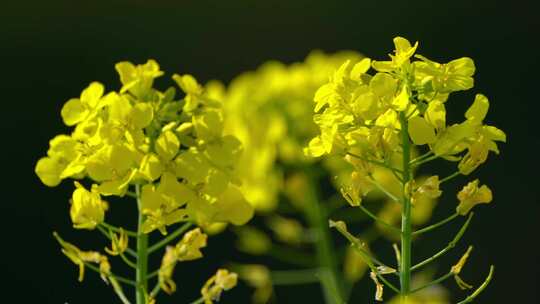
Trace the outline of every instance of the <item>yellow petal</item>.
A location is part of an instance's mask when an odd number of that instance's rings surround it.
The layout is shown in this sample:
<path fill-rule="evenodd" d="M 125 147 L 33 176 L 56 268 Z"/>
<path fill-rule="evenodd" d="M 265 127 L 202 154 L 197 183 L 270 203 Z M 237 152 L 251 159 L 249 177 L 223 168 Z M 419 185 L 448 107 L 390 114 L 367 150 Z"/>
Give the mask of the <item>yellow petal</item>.
<path fill-rule="evenodd" d="M 489 102 L 487 98 L 483 95 L 481 94 L 477 94 L 473 103 L 467 111 L 466 110 L 465 116 L 467 119 L 478 123 L 481 123 L 485 117 L 488 111 L 489 107 Z"/>
<path fill-rule="evenodd" d="M 48 186 L 51 187 L 57 186 L 61 181 L 60 176 L 64 168 L 58 161 L 52 158 L 48 157 L 42 157 L 37 163 L 35 167 L 35 172 L 43 183 Z"/>
<path fill-rule="evenodd" d="M 414 144 L 418 145 L 422 145 L 431 143 L 435 142 L 436 138 L 435 132 L 433 127 L 423 118 L 419 116 L 415 116 L 410 119 L 408 123 L 408 131 L 411 138 Z"/>
<path fill-rule="evenodd" d="M 84 106 L 80 99 L 70 99 L 64 105 L 61 111 L 61 115 L 64 122 L 67 126 L 72 126 L 84 120 L 89 114 L 89 110 Z"/>
<path fill-rule="evenodd" d="M 165 160 L 168 161 L 174 158 L 178 152 L 180 146 L 180 142 L 175 134 L 171 131 L 166 131 L 161 134 L 158 138 L 155 143 L 155 149 L 158 155 Z"/>

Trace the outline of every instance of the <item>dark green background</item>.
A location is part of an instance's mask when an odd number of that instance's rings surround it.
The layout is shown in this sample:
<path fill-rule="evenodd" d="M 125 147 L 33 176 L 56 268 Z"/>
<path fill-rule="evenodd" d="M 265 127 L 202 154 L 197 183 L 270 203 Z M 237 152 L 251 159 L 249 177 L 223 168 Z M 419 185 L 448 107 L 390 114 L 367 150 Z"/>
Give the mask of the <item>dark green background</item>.
<path fill-rule="evenodd" d="M 67 99 L 78 95 L 90 81 L 101 80 L 110 89 L 118 89 L 119 82 L 112 66 L 121 59 L 142 62 L 149 58 L 156 58 L 166 72 L 193 73 L 199 80 L 219 79 L 227 81 L 242 71 L 254 68 L 265 60 L 300 61 L 312 49 L 331 51 L 346 49 L 358 50 L 373 58 L 383 59 L 392 48 L 391 39 L 398 34 L 420 42 L 420 53 L 441 62 L 467 55 L 474 59 L 477 67 L 475 92 L 485 93 L 492 103 L 487 122 L 507 131 L 508 143 L 501 146 L 501 156 L 491 155 L 489 161 L 474 174 L 493 189 L 495 199 L 491 207 L 480 209 L 460 247 L 460 252 L 467 243 L 474 243 L 476 248 L 464 275 L 471 282 L 481 282 L 491 262 L 497 266 L 495 277 L 487 291 L 479 298 L 478 303 L 537 303 L 539 299 L 539 191 L 538 132 L 539 18 L 532 1 L 508 1 L 501 3 L 490 1 L 299 1 L 64 1 L 20 1 L 16 4 L 3 1 L 0 5 L 0 74 L 2 129 L 2 181 L 0 210 L 2 303 L 13 296 L 13 303 L 111 303 L 114 295 L 90 272 L 83 284 L 76 282 L 76 270 L 61 254 L 50 233 L 55 229 L 67 238 L 88 248 L 105 246 L 104 242 L 90 233 L 71 230 L 68 214 L 68 199 L 72 186 L 69 181 L 54 189 L 44 187 L 33 173 L 34 163 L 46 152 L 49 138 L 68 129 L 61 124 L 59 110 Z M 162 298 L 161 303 L 186 303 L 197 296 L 200 286 L 216 267 L 228 259 L 246 259 L 233 254 L 231 234 L 212 238 L 206 251 L 210 257 L 177 270 L 179 289 L 173 298 Z M 278 294 L 281 303 L 323 303 L 317 285 L 279 289 Z M 419 256 L 444 245 L 452 231 L 439 232 L 421 246 Z M 474 95 L 474 91 L 456 96 L 454 121 L 458 121 Z M 224 296 L 222 303 L 247 303 L 248 289 L 242 286 Z M 372 303 L 371 286 L 360 286 L 354 303 Z M 450 264 L 457 259 L 457 251 L 441 262 Z M 440 203 L 456 204 L 451 198 Z M 172 84 L 167 78 L 158 84 Z"/>

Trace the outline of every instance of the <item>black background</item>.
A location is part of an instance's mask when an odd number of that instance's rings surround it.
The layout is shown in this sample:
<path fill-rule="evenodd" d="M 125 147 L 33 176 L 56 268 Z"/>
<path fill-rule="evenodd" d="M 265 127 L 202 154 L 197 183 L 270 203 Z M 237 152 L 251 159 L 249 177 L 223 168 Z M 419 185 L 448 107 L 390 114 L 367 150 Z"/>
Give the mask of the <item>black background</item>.
<path fill-rule="evenodd" d="M 477 67 L 475 91 L 485 93 L 492 102 L 487 122 L 507 131 L 508 143 L 501 145 L 501 156 L 491 155 L 489 161 L 474 174 L 493 189 L 495 199 L 490 208 L 482 208 L 462 242 L 475 244 L 475 250 L 465 276 L 471 281 L 481 281 L 491 263 L 497 265 L 495 279 L 477 302 L 482 303 L 539 303 L 539 224 L 538 107 L 540 18 L 531 1 L 400 1 L 240 1 L 69 1 L 20 1 L 16 4 L 3 1 L 0 5 L 0 100 L 2 120 L 2 180 L 0 210 L 0 258 L 2 303 L 13 297 L 15 303 L 112 303 L 115 295 L 93 274 L 88 274 L 83 284 L 77 283 L 75 268 L 60 252 L 51 232 L 56 229 L 67 239 L 88 248 L 105 246 L 105 241 L 88 232 L 72 231 L 68 213 L 68 198 L 73 187 L 68 181 L 53 190 L 41 184 L 33 172 L 34 164 L 46 151 L 49 138 L 68 130 L 61 122 L 59 112 L 66 99 L 77 96 L 90 81 L 98 80 L 106 84 L 108 89 L 116 89 L 120 86 L 113 65 L 122 59 L 141 63 L 154 57 L 168 74 L 190 72 L 202 81 L 217 79 L 227 81 L 244 70 L 255 68 L 265 60 L 276 59 L 286 62 L 300 61 L 312 49 L 331 51 L 350 49 L 361 51 L 369 57 L 383 59 L 392 48 L 391 39 L 397 35 L 420 41 L 419 52 L 437 61 L 445 61 L 463 56 L 473 57 Z M 225 234 L 212 239 L 206 252 L 209 257 L 178 270 L 179 291 L 171 298 L 159 298 L 161 303 L 186 303 L 197 297 L 198 289 L 215 268 L 234 256 L 231 235 Z M 280 303 L 323 303 L 319 288 L 315 285 L 279 289 Z M 247 303 L 248 289 L 241 286 L 223 297 L 223 303 Z M 463 113 L 473 96 L 473 92 L 457 94 L 454 113 Z M 444 232 L 426 246 L 441 247 L 449 236 Z M 371 294 L 358 298 L 357 303 L 370 303 L 372 298 Z M 172 85 L 170 79 L 161 79 L 157 85 Z M 455 114 L 455 120 L 460 120 L 462 114 Z"/>

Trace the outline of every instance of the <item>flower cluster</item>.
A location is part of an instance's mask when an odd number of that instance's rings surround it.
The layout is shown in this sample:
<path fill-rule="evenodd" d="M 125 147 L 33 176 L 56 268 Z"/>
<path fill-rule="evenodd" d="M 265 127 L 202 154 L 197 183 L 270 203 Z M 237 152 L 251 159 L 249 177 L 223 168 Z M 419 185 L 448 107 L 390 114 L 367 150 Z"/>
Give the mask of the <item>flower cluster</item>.
<path fill-rule="evenodd" d="M 399 271 L 401 291 L 382 277 L 383 273 L 374 268 L 377 263 L 366 262 L 372 271 L 372 278 L 377 285 L 376 300 L 382 300 L 382 288 L 384 284 L 400 294 L 410 294 L 411 268 L 419 268 L 410 266 L 411 236 L 432 230 L 461 215 L 469 215 L 469 219 L 445 252 L 461 237 L 472 216 L 469 212 L 476 204 L 492 202 L 492 191 L 485 185 L 479 186 L 479 179 L 468 184 L 457 194 L 458 202 L 456 212 L 447 219 L 413 233 L 412 228 L 416 218 L 427 220 L 434 201 L 443 194 L 439 185 L 459 175 L 469 175 L 487 160 L 489 152 L 500 153 L 496 142 L 506 142 L 506 135 L 502 130 L 484 123 L 489 107 L 489 100 L 483 95 L 478 93 L 465 113 L 463 122 L 451 124 L 447 123 L 446 107 L 450 94 L 471 89 L 474 84 L 475 65 L 472 59 L 465 57 L 441 64 L 416 53 L 418 43 L 412 44 L 403 37 L 394 38 L 395 50 L 388 61 L 373 61 L 367 57 L 356 62 L 348 59 L 332 74 L 328 82 L 319 88 L 314 96 L 315 108 L 314 122 L 319 126 L 320 134 L 312 139 L 304 151 L 311 157 L 340 156 L 351 164 L 353 172 L 342 188 L 342 194 L 350 205 L 361 209 L 381 226 L 401 239 L 401 251 L 395 247 L 401 265 Z M 437 174 L 423 178 L 414 177 L 417 169 L 423 164 L 438 159 L 457 162 L 456 172 L 442 179 Z M 396 204 L 386 205 L 377 216 L 361 205 L 362 198 L 374 190 L 379 190 Z M 346 231 L 346 227 L 339 230 L 353 242 L 361 242 Z M 427 151 L 414 158 L 416 151 Z M 401 223 L 401 229 L 395 227 L 395 223 Z M 381 169 L 386 170 L 384 175 L 379 174 Z M 428 260 L 426 264 L 439 256 Z"/>
<path fill-rule="evenodd" d="M 257 70 L 240 75 L 227 87 L 216 81 L 202 85 L 190 74 L 172 76 L 183 94 L 179 99 L 173 86 L 162 92 L 154 88 L 154 80 L 164 74 L 154 59 L 140 65 L 122 61 L 115 66 L 122 84 L 119 90 L 107 92 L 103 84 L 92 81 L 79 97 L 68 100 L 61 109 L 62 121 L 73 130 L 50 139 L 48 153 L 36 163 L 35 172 L 45 185 L 55 187 L 65 179 L 73 179 L 75 187 L 70 202 L 70 216 L 74 228 L 100 231 L 111 241 L 104 254 L 97 251 L 84 251 L 53 233 L 65 255 L 79 267 L 79 280 L 83 280 L 85 268 L 93 270 L 112 286 L 122 303 L 131 303 L 123 292 L 122 283 L 135 287 L 137 304 L 154 304 L 160 290 L 170 295 L 177 290 L 173 272 L 177 264 L 202 258 L 209 234 L 229 225 L 243 226 L 259 210 L 271 235 L 253 226 L 236 228 L 238 249 L 256 255 L 267 254 L 286 262 L 294 260 L 308 269 L 273 272 L 264 265 L 236 264 L 239 273 L 255 290 L 254 303 L 266 303 L 273 297 L 273 284 L 320 281 L 327 303 L 347 302 L 348 286 L 368 273 L 375 286 L 375 299 L 382 302 L 384 288 L 388 287 L 398 294 L 401 302 L 418 303 L 426 296 L 422 292 L 453 276 L 462 289 L 473 288 L 459 277 L 472 248 L 446 274 L 431 282 L 415 283 L 412 273 L 437 259 L 456 245 L 469 225 L 476 205 L 493 201 L 492 190 L 475 179 L 458 191 L 455 212 L 447 218 L 421 229 L 416 227 L 429 221 L 436 202 L 442 195 L 441 185 L 458 176 L 469 176 L 488 160 L 490 152 L 499 154 L 498 143 L 507 141 L 504 131 L 485 123 L 490 103 L 485 95 L 477 94 L 459 123 L 448 123 L 446 109 L 451 94 L 474 87 L 475 64 L 468 56 L 440 64 L 416 53 L 419 45 L 397 36 L 394 40 L 395 50 L 387 61 L 373 61 L 354 52 L 343 52 L 331 55 L 313 51 L 304 62 L 286 65 L 272 60 Z M 418 264 L 411 265 L 412 243 L 416 236 L 433 230 L 462 215 L 468 219 L 446 247 Z M 341 205 L 363 211 L 361 219 L 375 220 L 376 228 L 358 236 L 349 232 L 345 221 L 330 221 L 330 227 L 338 230 L 352 245 L 346 249 L 343 263 L 337 263 L 326 222 L 329 216 L 341 217 Z M 212 304 L 237 284 L 238 275 L 220 268 L 201 288 L 201 298 L 192 303 Z M 134 198 L 139 223 L 136 231 L 107 223 L 106 216 L 114 209 L 113 196 Z M 397 266 L 391 266 L 376 258 L 368 246 L 381 235 L 401 243 L 394 244 Z M 437 175 L 417 176 L 421 165 L 436 160 L 455 162 L 455 173 L 442 178 Z M 118 257 L 137 272 L 134 280 L 112 273 L 109 257 Z M 328 173 L 341 193 L 328 198 L 317 189 Z M 149 254 L 165 248 L 159 269 L 148 271 Z M 460 304 L 470 302 L 488 285 L 493 273 L 493 266 L 485 282 Z M 385 199 L 374 213 L 363 200 L 369 195 L 369 199 Z M 312 244 L 314 255 L 296 249 L 307 244 Z M 150 233 L 161 234 L 158 242 L 150 244 Z M 281 214 L 276 205 L 283 201 L 287 213 Z M 346 219 L 359 220 L 353 212 L 347 212 Z M 147 288 L 150 279 L 157 280 L 154 289 Z M 446 303 L 446 294 L 438 292 L 437 298 Z M 130 238 L 136 239 L 135 250 L 130 247 Z M 391 282 L 399 277 L 399 288 Z M 175 245 L 167 246 L 180 236 Z"/>
<path fill-rule="evenodd" d="M 223 135 L 223 102 L 214 98 L 211 88 L 205 88 L 191 75 L 174 75 L 173 78 L 185 95 L 181 99 L 176 99 L 176 90 L 172 87 L 163 92 L 153 88 L 154 79 L 164 75 L 156 61 L 149 60 L 144 64 L 135 65 L 129 62 L 120 62 L 115 66 L 123 86 L 117 91 L 106 92 L 103 84 L 93 81 L 77 98 L 69 99 L 62 108 L 61 115 L 66 126 L 73 127 L 71 134 L 58 135 L 51 140 L 47 155 L 37 162 L 35 172 L 45 185 L 55 187 L 68 178 L 75 179 L 75 189 L 72 196 L 70 213 L 74 228 L 93 230 L 97 228 L 111 240 L 111 248 L 104 249 L 110 256 L 118 256 L 139 272 L 136 283 L 124 278 L 121 282 L 129 282 L 138 288 L 138 304 L 143 293 L 147 303 L 153 303 L 155 294 L 148 294 L 145 262 L 148 258 L 148 253 L 161 247 L 173 238 L 165 239 L 149 248 L 147 235 L 156 229 L 166 236 L 168 226 L 183 222 L 186 228 L 193 223 L 205 228 L 218 224 L 243 225 L 253 216 L 253 208 L 245 199 L 239 188 L 241 183 L 237 175 L 236 168 L 242 149 L 240 141 L 232 135 Z M 160 288 L 169 294 L 176 289 L 172 277 L 175 262 L 192 260 L 202 257 L 200 248 L 206 246 L 206 235 L 197 229 L 184 235 L 183 240 L 175 247 L 168 247 L 163 258 L 164 265 L 157 272 Z M 107 210 L 112 206 L 102 198 L 107 196 L 132 197 L 138 202 L 133 206 L 139 210 L 139 225 L 136 232 L 108 224 L 105 220 Z M 65 254 L 80 267 L 82 280 L 84 266 L 90 263 L 100 263 L 99 272 L 107 279 L 113 278 L 115 291 L 123 302 L 127 301 L 118 283 L 117 276 L 111 273 L 107 257 L 97 252 L 83 252 L 56 235 Z M 129 247 L 129 237 L 137 237 L 137 253 Z M 136 265 L 123 253 L 128 253 L 137 259 Z M 81 185 L 88 182 L 90 190 Z M 215 297 L 220 293 L 213 291 Z"/>
<path fill-rule="evenodd" d="M 506 134 L 498 128 L 483 123 L 489 107 L 489 101 L 484 95 L 478 94 L 465 114 L 465 121 L 447 126 L 445 104 L 450 94 L 457 91 L 467 90 L 473 87 L 473 76 L 475 69 L 472 59 L 465 57 L 442 64 L 432 61 L 421 55 L 415 54 L 418 44 L 411 46 L 410 42 L 398 36 L 394 39 L 395 54 L 390 56 L 392 61 L 375 61 L 365 58 L 354 64 L 350 61 L 346 61 L 317 92 L 314 99 L 316 103 L 314 121 L 319 125 L 321 133 L 310 141 L 309 147 L 305 149 L 306 154 L 317 157 L 327 154 L 347 155 L 346 159 L 354 165 L 357 184 L 362 190 L 361 196 L 366 195 L 373 186 L 362 186 L 362 178 L 373 176 L 373 169 L 378 164 L 392 164 L 396 158 L 401 162 L 403 150 L 402 145 L 401 130 L 403 126 L 413 144 L 420 147 L 427 145 L 431 158 L 441 158 L 451 161 L 458 161 L 458 169 L 461 174 L 468 175 L 488 159 L 489 150 L 498 154 L 497 141 L 506 142 Z M 372 68 L 377 72 L 372 75 L 367 72 Z"/>
<path fill-rule="evenodd" d="M 275 61 L 265 63 L 255 71 L 244 73 L 234 79 L 223 93 L 225 122 L 226 133 L 236 136 L 242 143 L 244 150 L 239 162 L 238 171 L 243 181 L 242 190 L 248 201 L 254 205 L 257 210 L 266 211 L 273 210 L 277 204 L 278 193 L 283 187 L 283 174 L 277 164 L 282 163 L 296 164 L 309 161 L 302 153 L 302 148 L 309 139 L 317 133 L 317 127 L 312 121 L 311 100 L 316 89 L 327 80 L 327 76 L 346 59 L 359 60 L 361 54 L 346 51 L 329 55 L 316 50 L 308 55 L 305 61 L 288 65 Z"/>
<path fill-rule="evenodd" d="M 238 189 L 239 183 L 235 176 L 235 168 L 241 149 L 241 144 L 234 136 L 222 134 L 223 122 L 221 103 L 207 96 L 203 87 L 190 75 L 173 75 L 174 79 L 186 95 L 181 101 L 175 100 L 175 88 L 169 88 L 164 93 L 152 88 L 153 80 L 163 74 L 155 61 L 149 60 L 146 64 L 137 65 L 127 62 L 118 63 L 116 67 L 123 85 L 119 92 L 106 93 L 103 85 L 94 81 L 84 90 L 79 98 L 70 99 L 63 107 L 61 112 L 64 124 L 75 127 L 71 135 L 58 135 L 51 140 L 47 156 L 39 160 L 35 171 L 45 185 L 56 186 L 65 178 L 83 179 L 87 177 L 93 181 L 91 193 L 78 183 L 73 196 L 71 214 L 75 228 L 92 229 L 103 220 L 106 206 L 99 197 L 112 195 L 123 196 L 128 192 L 129 185 L 142 184 L 142 210 L 146 217 L 144 233 L 158 228 L 164 234 L 166 226 L 183 221 L 194 221 L 203 226 L 215 222 L 245 223 L 252 216 L 252 209 L 245 201 Z"/>
<path fill-rule="evenodd" d="M 414 144 L 418 146 L 427 145 L 434 155 L 451 160 L 460 160 L 458 167 L 462 174 L 469 174 L 487 159 L 489 150 L 498 153 L 496 141 L 506 141 L 505 133 L 495 127 L 483 124 L 489 105 L 488 99 L 479 93 L 465 115 L 465 122 L 447 126 L 445 105 L 450 93 L 472 88 L 475 68 L 472 59 L 465 57 L 443 64 L 436 63 L 420 55 L 414 55 L 421 60 L 411 61 L 418 45 L 412 46 L 405 38 L 397 37 L 394 41 L 396 49 L 391 61 L 375 61 L 365 58 L 353 65 L 350 61 L 345 62 L 331 77 L 330 82 L 321 87 L 315 95 L 315 122 L 320 126 L 321 134 L 311 140 L 307 153 L 316 157 L 327 154 L 357 151 L 361 156 L 375 160 L 386 161 L 401 153 L 399 132 L 402 126 L 399 116 L 404 115 L 407 121 L 408 132 Z M 376 72 L 373 76 L 367 73 L 371 66 Z M 464 156 L 459 156 L 463 151 L 467 151 Z"/>
<path fill-rule="evenodd" d="M 312 52 L 304 61 L 287 65 L 274 61 L 267 62 L 254 71 L 244 73 L 233 80 L 223 92 L 226 132 L 239 138 L 244 148 L 238 171 L 243 181 L 241 189 L 249 202 L 253 204 L 269 228 L 270 234 L 251 226 L 244 226 L 234 230 L 238 235 L 237 249 L 255 255 L 267 254 L 284 245 L 289 251 L 311 242 L 304 237 L 307 230 L 317 230 L 319 234 L 325 234 L 328 228 L 324 226 L 327 211 L 315 211 L 320 208 L 326 209 L 327 202 L 306 194 L 316 192 L 317 177 L 312 172 L 324 171 L 334 177 L 331 182 L 343 191 L 366 191 L 360 195 L 345 196 L 358 202 L 364 194 L 370 193 L 373 201 L 384 197 L 373 183 L 362 183 L 354 171 L 351 178 L 351 167 L 340 157 L 325 158 L 323 162 L 314 162 L 312 158 L 304 155 L 303 148 L 318 131 L 318 126 L 312 120 L 312 100 L 318 88 L 326 83 L 329 75 L 345 61 L 358 62 L 364 57 L 356 52 L 344 51 L 328 55 L 321 52 Z M 366 265 L 353 250 L 348 249 L 346 258 L 342 264 L 343 272 L 336 269 L 329 271 L 339 277 L 334 281 L 355 282 L 363 277 Z M 265 303 L 272 294 L 269 284 L 251 284 L 250 278 L 258 275 L 249 273 L 265 266 L 257 265 L 257 267 L 239 267 L 240 277 L 257 288 L 254 298 L 254 303 Z M 431 197 L 423 196 L 418 199 L 414 219 L 415 224 L 423 224 L 429 219 L 436 200 Z M 395 186 L 399 184 L 390 171 L 374 166 L 371 170 L 373 177 L 389 191 L 399 195 L 400 188 Z M 385 201 L 380 212 L 390 222 L 399 222 L 399 210 L 394 201 Z M 269 212 L 276 209 L 280 192 L 284 194 L 297 212 L 278 215 Z M 377 226 L 376 237 L 383 236 L 394 238 L 393 234 L 386 234 L 385 227 Z M 297 217 L 307 217 L 307 228 Z M 333 288 L 322 283 L 327 292 Z M 318 261 L 321 265 L 328 262 Z M 327 256 L 324 252 L 318 256 Z M 359 267 L 348 267 L 355 264 Z"/>

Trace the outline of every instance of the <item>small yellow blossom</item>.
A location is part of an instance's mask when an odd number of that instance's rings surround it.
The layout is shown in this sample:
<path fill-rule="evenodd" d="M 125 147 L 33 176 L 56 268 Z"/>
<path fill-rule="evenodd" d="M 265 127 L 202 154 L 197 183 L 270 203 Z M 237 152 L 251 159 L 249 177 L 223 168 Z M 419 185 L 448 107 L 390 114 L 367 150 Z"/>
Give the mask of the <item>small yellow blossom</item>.
<path fill-rule="evenodd" d="M 393 40 L 395 48 L 394 55 L 389 55 L 392 61 L 373 61 L 372 65 L 374 69 L 380 72 L 391 72 L 400 68 L 404 65 L 409 64 L 409 61 L 415 52 L 418 46 L 418 42 L 416 42 L 413 47 L 408 40 L 402 37 L 395 37 Z"/>
<path fill-rule="evenodd" d="M 161 287 L 166 293 L 171 294 L 175 292 L 176 286 L 172 278 L 176 264 L 181 261 L 188 261 L 198 259 L 202 257 L 201 249 L 207 245 L 207 235 L 201 232 L 201 228 L 196 228 L 186 233 L 185 233 L 181 241 L 175 246 L 167 246 L 166 251 L 162 259 L 161 265 L 158 271 L 158 280 Z"/>
<path fill-rule="evenodd" d="M 461 215 L 466 215 L 475 205 L 484 203 L 484 204 L 492 202 L 492 193 L 488 186 L 484 185 L 478 188 L 479 182 L 478 178 L 464 186 L 463 189 L 456 195 L 459 201 L 459 205 L 457 207 L 457 212 Z"/>
<path fill-rule="evenodd" d="M 104 99 L 102 98 L 104 91 L 104 85 L 98 82 L 92 82 L 81 94 L 80 98 L 71 99 L 65 103 L 61 111 L 61 115 L 65 124 L 68 126 L 72 126 L 85 120 L 90 119 L 97 114 L 98 110 L 105 106 Z"/>
<path fill-rule="evenodd" d="M 202 296 L 206 304 L 211 304 L 219 300 L 221 295 L 223 291 L 229 290 L 236 286 L 238 277 L 236 273 L 232 273 L 225 269 L 219 269 L 216 274 L 209 279 L 205 284 L 201 290 Z"/>
<path fill-rule="evenodd" d="M 102 200 L 94 184 L 91 191 L 86 190 L 79 182 L 75 182 L 76 189 L 74 191 L 72 196 L 70 214 L 74 227 L 78 229 L 94 229 L 99 223 L 103 222 L 105 213 L 108 207 L 107 203 Z"/>
<path fill-rule="evenodd" d="M 411 197 L 411 201 L 414 205 L 418 201 L 425 198 L 429 199 L 433 199 L 437 198 L 441 196 L 442 192 L 439 188 L 439 184 L 440 185 L 438 176 L 431 176 L 428 178 L 415 189 L 411 189 L 413 192 Z M 413 183 L 414 185 L 414 180 Z"/>
<path fill-rule="evenodd" d="M 143 98 L 148 92 L 151 89 L 154 79 L 163 75 L 158 64 L 155 60 L 150 59 L 144 64 L 135 65 L 130 62 L 121 62 L 116 64 L 115 67 L 120 77 L 123 86 L 120 91 L 122 94 L 128 91 L 139 98 Z"/>
<path fill-rule="evenodd" d="M 187 96 L 184 99 L 186 102 L 184 106 L 184 110 L 189 112 L 194 110 L 198 105 L 201 99 L 203 92 L 203 88 L 192 75 L 187 74 L 183 75 L 174 74 L 173 79 Z"/>
<path fill-rule="evenodd" d="M 199 227 L 190 231 L 185 234 L 180 242 L 175 247 L 177 258 L 180 261 L 187 261 L 197 259 L 202 257 L 201 248 L 206 247 L 207 243 L 207 235 L 203 233 Z"/>

